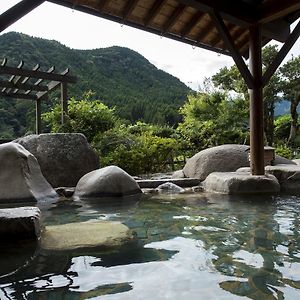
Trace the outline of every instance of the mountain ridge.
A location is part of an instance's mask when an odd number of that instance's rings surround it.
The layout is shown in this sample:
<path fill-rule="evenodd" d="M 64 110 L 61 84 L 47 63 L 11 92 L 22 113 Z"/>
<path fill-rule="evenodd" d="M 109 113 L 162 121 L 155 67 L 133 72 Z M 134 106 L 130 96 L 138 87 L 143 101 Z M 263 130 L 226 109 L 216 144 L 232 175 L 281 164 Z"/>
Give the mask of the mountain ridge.
<path fill-rule="evenodd" d="M 177 78 L 156 67 L 140 54 L 128 48 L 115 46 L 110 47 L 85 50 L 70 48 L 54 40 L 32 37 L 25 34 L 14 32 L 8 32 L 0 36 L 0 59 L 7 58 L 9 66 L 16 66 L 23 59 L 25 68 L 31 68 L 39 62 L 42 71 L 54 65 L 59 73 L 68 67 L 72 75 L 77 76 L 78 82 L 69 86 L 69 96 L 80 100 L 84 93 L 91 90 L 94 94 L 92 99 L 97 99 L 111 107 L 116 107 L 116 111 L 120 117 L 133 123 L 139 120 L 152 123 L 175 125 L 180 119 L 178 109 L 185 102 L 187 94 L 192 91 Z M 52 99 L 59 95 L 54 93 Z"/>

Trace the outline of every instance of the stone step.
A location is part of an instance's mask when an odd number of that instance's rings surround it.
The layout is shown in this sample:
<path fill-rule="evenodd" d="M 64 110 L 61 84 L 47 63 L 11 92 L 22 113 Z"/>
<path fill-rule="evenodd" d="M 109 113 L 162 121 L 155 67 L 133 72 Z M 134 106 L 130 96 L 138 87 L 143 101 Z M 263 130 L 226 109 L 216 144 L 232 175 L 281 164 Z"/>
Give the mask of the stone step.
<path fill-rule="evenodd" d="M 1 240 L 6 239 L 10 240 L 28 238 L 38 239 L 40 235 L 40 210 L 36 207 L 17 207 L 19 208 L 0 209 L 0 236 Z"/>
<path fill-rule="evenodd" d="M 137 180 L 135 181 L 139 184 L 140 188 L 156 188 L 160 185 L 169 182 L 175 184 L 180 187 L 191 187 L 199 185 L 201 181 L 199 179 L 195 178 L 181 178 L 179 179 L 167 179 L 147 180 Z"/>

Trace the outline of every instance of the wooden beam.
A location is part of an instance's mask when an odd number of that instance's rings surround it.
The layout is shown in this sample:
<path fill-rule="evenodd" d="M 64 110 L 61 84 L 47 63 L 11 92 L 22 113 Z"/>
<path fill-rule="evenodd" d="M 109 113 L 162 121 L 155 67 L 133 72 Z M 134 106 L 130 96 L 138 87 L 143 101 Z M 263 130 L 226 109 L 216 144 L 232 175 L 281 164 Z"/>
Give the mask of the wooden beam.
<path fill-rule="evenodd" d="M 67 87 L 67 83 L 63 82 L 62 84 L 61 82 L 61 124 L 64 124 L 66 120 L 66 116 L 68 115 L 68 100 Z"/>
<path fill-rule="evenodd" d="M 44 2 L 44 0 L 34 0 L 36 1 L 28 0 L 23 0 L 18 3 L 0 15 L 0 32 L 1 32 L 14 23 L 34 9 Z"/>
<path fill-rule="evenodd" d="M 148 26 L 149 24 L 155 17 L 158 13 L 162 7 L 166 0 L 156 0 L 151 8 L 149 12 L 145 18 L 144 22 L 144 26 Z"/>
<path fill-rule="evenodd" d="M 4 66 L 0 66 L 0 74 L 7 74 L 32 77 L 33 78 L 43 79 L 50 80 L 65 82 L 74 83 L 76 82 L 76 77 L 69 75 L 54 74 L 46 72 L 41 71 L 25 70 L 13 67 Z"/>
<path fill-rule="evenodd" d="M 136 5 L 139 0 L 129 0 L 127 4 L 124 9 L 123 14 L 123 20 L 127 20 L 128 18 L 131 14 Z"/>
<path fill-rule="evenodd" d="M 100 3 L 98 5 L 98 9 L 101 11 L 104 7 L 108 1 L 109 0 L 100 0 Z"/>
<path fill-rule="evenodd" d="M 16 67 L 19 69 L 21 69 L 23 67 L 24 63 L 25 62 L 21 60 L 18 66 Z M 13 82 L 16 77 L 16 75 L 14 74 L 9 78 L 8 82 Z M 6 88 L 2 89 L 2 92 L 9 92 L 12 90 L 9 88 Z"/>
<path fill-rule="evenodd" d="M 1 80 L 0 81 L 0 88 L 4 87 L 7 88 L 17 89 L 27 91 L 27 90 L 38 91 L 46 91 L 48 90 L 47 86 L 39 85 L 37 86 L 33 84 L 28 84 L 24 83 L 24 84 L 20 82 L 14 83 L 16 82 L 12 82 Z"/>
<path fill-rule="evenodd" d="M 232 22 L 237 25 L 243 26 L 247 26 L 252 23 L 256 22 L 256 11 L 254 6 L 242 1 L 235 1 L 213 0 L 176 0 L 179 2 L 186 5 L 194 8 L 203 12 L 209 13 L 213 11 L 218 11 L 223 18 L 228 20 Z"/>
<path fill-rule="evenodd" d="M 290 50 L 293 46 L 299 37 L 300 35 L 300 20 L 290 35 L 285 43 L 281 48 L 280 50 L 271 64 L 265 72 L 262 79 L 264 87 L 268 82 L 277 69 Z"/>
<path fill-rule="evenodd" d="M 269 0 L 262 4 L 261 6 L 258 10 L 257 17 L 258 15 L 258 22 L 262 24 L 263 23 L 267 23 L 277 19 L 279 19 L 297 11 L 300 10 L 300 1 L 298 0 Z"/>
<path fill-rule="evenodd" d="M 250 101 L 250 164 L 252 175 L 265 175 L 264 162 L 264 120 L 263 113 L 264 115 L 263 96 L 262 73 L 262 65 L 261 42 L 261 36 L 260 25 L 250 27 L 250 37 L 249 41 L 250 57 L 249 61 L 251 73 L 254 79 L 253 87 L 249 89 Z"/>
<path fill-rule="evenodd" d="M 36 95 L 32 95 L 21 93 L 4 92 L 0 92 L 0 96 L 5 97 L 17 99 L 33 100 L 37 100 L 37 96 Z"/>
<path fill-rule="evenodd" d="M 191 19 L 188 23 L 183 29 L 181 32 L 181 37 L 185 37 L 197 24 L 201 18 L 202 16 L 203 18 L 204 13 L 198 11 L 193 15 Z"/>
<path fill-rule="evenodd" d="M 226 46 L 230 52 L 232 57 L 236 64 L 248 87 L 249 88 L 253 88 L 253 77 L 250 72 L 245 62 L 242 57 L 238 51 L 230 34 L 227 28 L 220 15 L 215 11 L 210 13 L 210 15 L 216 26 Z"/>
<path fill-rule="evenodd" d="M 163 25 L 163 32 L 165 32 L 169 31 L 178 19 L 182 14 L 184 11 L 186 7 L 184 4 L 180 4 L 175 10 L 172 14 Z"/>
<path fill-rule="evenodd" d="M 36 134 L 40 134 L 41 132 L 41 101 L 42 100 L 38 99 L 36 101 Z"/>
<path fill-rule="evenodd" d="M 208 36 L 215 26 L 213 21 L 211 20 L 208 24 L 206 30 L 202 30 L 198 35 L 196 38 L 197 43 L 200 42 Z"/>

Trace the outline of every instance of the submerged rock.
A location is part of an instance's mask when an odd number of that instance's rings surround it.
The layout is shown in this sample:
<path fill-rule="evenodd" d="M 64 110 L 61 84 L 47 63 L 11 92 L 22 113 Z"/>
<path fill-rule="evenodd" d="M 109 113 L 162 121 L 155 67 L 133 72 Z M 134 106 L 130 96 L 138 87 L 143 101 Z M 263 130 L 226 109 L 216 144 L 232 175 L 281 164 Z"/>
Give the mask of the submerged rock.
<path fill-rule="evenodd" d="M 43 174 L 50 184 L 54 187 L 64 186 L 69 187 L 74 187 L 82 176 L 91 171 L 99 168 L 99 161 L 98 157 L 87 141 L 87 140 L 83 134 L 75 133 L 57 133 L 55 134 L 51 134 L 29 135 L 16 140 L 16 141 L 22 145 L 36 157 L 40 165 Z"/>
<path fill-rule="evenodd" d="M 165 193 L 183 193 L 185 190 L 177 185 L 171 182 L 167 182 L 162 184 L 157 187 L 158 192 Z"/>
<path fill-rule="evenodd" d="M 1 166 L 0 171 L 0 202 L 11 202 L 15 201 L 17 202 L 45 200 L 52 198 L 57 197 L 57 194 L 44 177 L 41 172 L 38 162 L 34 156 L 22 146 L 16 143 L 8 143 L 0 145 L 0 162 Z"/>
<path fill-rule="evenodd" d="M 265 175 L 251 175 L 245 172 L 214 172 L 209 175 L 203 183 L 204 190 L 207 192 L 213 192 L 225 194 L 257 194 L 276 193 L 280 191 L 280 186 L 275 176 L 269 174 Z"/>
<path fill-rule="evenodd" d="M 126 226 L 119 222 L 103 221 L 97 221 L 93 222 L 89 221 L 88 222 L 74 223 L 62 224 L 64 225 L 47 226 L 42 233 L 41 244 L 41 248 L 48 250 L 69 250 L 81 248 L 106 247 L 112 247 L 121 245 L 130 241 L 133 239 L 133 235 L 130 229 Z"/>
<path fill-rule="evenodd" d="M 114 197 L 120 197 L 132 195 L 142 193 L 141 189 L 135 180 L 126 172 L 120 168 L 116 166 L 109 166 L 91 172 L 82 177 L 79 181 L 75 189 L 75 196 L 82 198 L 86 198 L 105 197 L 109 196 Z"/>
<path fill-rule="evenodd" d="M 8 240 L 12 240 L 16 239 L 16 240 L 29 238 L 34 239 L 38 239 L 40 236 L 40 210 L 36 207 L 17 207 L 19 208 L 0 209 L 0 237 L 3 242 L 4 239 Z"/>

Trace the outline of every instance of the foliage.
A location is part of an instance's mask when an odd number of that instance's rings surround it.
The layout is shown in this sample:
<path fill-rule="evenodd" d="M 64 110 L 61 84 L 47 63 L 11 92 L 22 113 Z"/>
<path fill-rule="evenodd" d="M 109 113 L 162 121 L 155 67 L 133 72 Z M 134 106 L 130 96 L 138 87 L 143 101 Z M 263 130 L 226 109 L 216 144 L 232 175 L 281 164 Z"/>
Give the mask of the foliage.
<path fill-rule="evenodd" d="M 146 124 L 143 125 L 141 123 L 127 127 L 123 125 L 108 131 L 103 134 L 99 134 L 94 140 L 93 144 L 100 156 L 102 165 L 108 165 L 115 164 L 122 168 L 132 175 L 160 172 L 164 171 L 167 169 L 178 149 L 178 142 L 173 138 L 160 137 L 155 134 L 150 125 Z M 133 126 L 135 130 L 138 127 L 143 127 L 143 130 L 139 131 L 132 131 Z"/>
<path fill-rule="evenodd" d="M 274 129 L 274 116 L 275 104 L 280 100 L 279 93 L 281 90 L 281 78 L 278 70 L 272 77 L 267 85 L 264 89 L 264 130 L 268 144 L 273 145 Z M 236 93 L 243 94 L 246 101 L 249 97 L 247 87 L 242 77 L 239 72 L 237 67 L 235 65 L 230 68 L 225 67 L 220 69 L 218 73 L 212 76 L 212 80 L 215 85 L 216 86 L 226 91 L 235 91 Z M 262 53 L 263 71 L 265 71 L 269 66 L 277 54 L 278 52 L 277 46 L 271 45 L 263 48 Z"/>
<path fill-rule="evenodd" d="M 282 115 L 275 119 L 274 123 L 275 127 L 275 132 L 274 130 L 275 136 L 275 140 L 277 143 L 281 141 L 286 142 L 287 142 L 289 136 L 290 128 L 291 116 L 289 115 Z"/>
<path fill-rule="evenodd" d="M 296 142 L 298 130 L 298 116 L 297 109 L 300 102 L 300 56 L 297 57 L 290 60 L 280 68 L 281 73 L 283 77 L 283 82 L 282 86 L 285 97 L 291 101 L 290 114 L 291 112 L 291 120 L 290 133 L 288 139 L 288 143 L 291 144 L 297 143 Z"/>
<path fill-rule="evenodd" d="M 100 132 L 104 132 L 114 127 L 117 120 L 114 113 L 114 109 L 111 109 L 101 102 L 97 100 L 89 101 L 85 99 L 77 101 L 74 98 L 69 101 L 68 117 L 65 124 L 61 125 L 61 106 L 57 105 L 49 112 L 43 114 L 43 119 L 50 124 L 51 130 L 53 132 L 76 132 L 84 134 L 91 143 L 95 135 Z"/>
<path fill-rule="evenodd" d="M 275 152 L 276 154 L 280 156 L 284 157 L 288 159 L 293 159 L 293 150 L 291 148 L 284 144 L 282 144 L 277 146 L 276 145 Z"/>
<path fill-rule="evenodd" d="M 247 110 L 242 99 L 238 98 L 232 99 L 228 99 L 224 93 L 218 93 L 216 92 L 210 95 L 202 93 L 196 95 L 191 95 L 188 97 L 188 101 L 180 110 L 180 112 L 183 116 L 183 122 L 178 125 L 178 130 L 183 140 L 189 142 L 186 146 L 195 151 L 201 150 L 205 148 L 227 143 L 243 143 L 247 136 Z"/>

